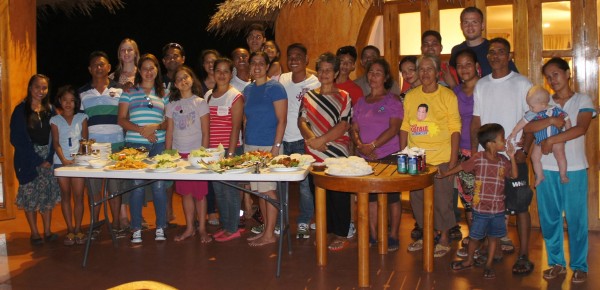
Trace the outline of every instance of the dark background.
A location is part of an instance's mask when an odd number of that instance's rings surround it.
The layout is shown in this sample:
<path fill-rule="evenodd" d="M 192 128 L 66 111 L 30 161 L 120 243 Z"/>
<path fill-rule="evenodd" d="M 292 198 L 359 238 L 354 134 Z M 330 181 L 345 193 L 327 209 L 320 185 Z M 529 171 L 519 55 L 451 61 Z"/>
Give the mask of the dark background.
<path fill-rule="evenodd" d="M 176 42 L 182 45 L 186 53 L 186 65 L 196 69 L 198 65 L 198 57 L 201 51 L 209 48 L 218 50 L 222 55 L 229 57 L 232 50 L 238 47 L 247 47 L 243 32 L 226 35 L 222 37 L 206 30 L 210 18 L 217 10 L 217 5 L 223 0 L 171 0 L 167 1 L 149 0 L 125 0 L 125 7 L 112 14 L 104 7 L 98 6 L 92 10 L 92 16 L 77 14 L 68 16 L 63 13 L 50 10 L 38 19 L 37 34 L 37 54 L 38 72 L 49 76 L 51 80 L 51 95 L 55 94 L 57 88 L 66 84 L 71 84 L 78 88 L 91 80 L 88 69 L 88 55 L 95 50 L 105 51 L 109 56 L 113 71 L 118 63 L 117 47 L 124 38 L 132 38 L 138 43 L 140 54 L 151 53 L 162 59 L 162 47 L 167 43 Z M 267 39 L 273 39 L 273 31 L 267 30 Z"/>

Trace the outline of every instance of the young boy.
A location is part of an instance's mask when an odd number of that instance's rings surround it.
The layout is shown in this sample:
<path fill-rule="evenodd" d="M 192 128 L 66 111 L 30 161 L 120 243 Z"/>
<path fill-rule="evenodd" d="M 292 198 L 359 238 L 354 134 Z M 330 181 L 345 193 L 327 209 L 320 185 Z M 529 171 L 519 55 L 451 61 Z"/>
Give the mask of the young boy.
<path fill-rule="evenodd" d="M 439 178 L 443 178 L 457 173 L 463 170 L 467 172 L 473 172 L 475 176 L 475 182 L 474 195 L 472 203 L 473 218 L 470 229 L 467 260 L 451 262 L 451 268 L 457 271 L 469 268 L 474 264 L 474 253 L 481 241 L 487 236 L 488 240 L 488 258 L 485 265 L 484 278 L 489 279 L 496 278 L 492 265 L 498 239 L 506 235 L 504 192 L 505 178 L 516 178 L 518 174 L 517 164 L 514 158 L 516 148 L 510 143 L 506 144 L 504 128 L 500 125 L 495 123 L 490 123 L 481 127 L 477 134 L 479 144 L 485 148 L 485 152 L 477 152 L 468 160 L 446 172 L 439 172 Z M 500 153 L 506 150 L 510 160 Z"/>
<path fill-rule="evenodd" d="M 519 121 L 508 138 L 510 142 L 514 139 L 518 132 L 522 130 L 529 121 L 545 119 L 551 117 L 559 117 L 565 119 L 565 129 L 571 128 L 571 123 L 568 114 L 558 107 L 549 105 L 550 96 L 547 90 L 539 86 L 533 86 L 528 92 L 526 99 L 527 104 L 529 105 L 530 111 L 526 112 L 524 118 Z M 561 132 L 561 129 L 554 126 L 550 126 L 534 133 L 535 139 L 535 144 L 531 156 L 532 165 L 536 176 L 535 186 L 538 186 L 544 178 L 541 160 L 542 156 L 540 143 L 547 138 Z M 560 177 L 562 183 L 568 183 L 569 180 L 566 174 L 567 162 L 565 152 L 565 143 L 557 143 L 552 146 L 552 150 L 554 157 L 557 161 Z"/>

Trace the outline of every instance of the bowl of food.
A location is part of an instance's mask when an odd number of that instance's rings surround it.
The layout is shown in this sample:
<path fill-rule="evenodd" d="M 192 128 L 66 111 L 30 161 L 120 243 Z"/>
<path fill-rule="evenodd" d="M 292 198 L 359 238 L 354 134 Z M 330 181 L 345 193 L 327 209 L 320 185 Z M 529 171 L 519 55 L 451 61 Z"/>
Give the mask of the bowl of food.
<path fill-rule="evenodd" d="M 312 164 L 312 170 L 316 172 L 320 172 L 324 171 L 327 167 L 325 163 L 320 162 L 316 162 Z"/>
<path fill-rule="evenodd" d="M 93 160 L 89 160 L 88 162 L 92 168 L 97 168 L 95 169 L 103 168 L 108 162 L 108 160 L 102 159 L 91 159 Z"/>

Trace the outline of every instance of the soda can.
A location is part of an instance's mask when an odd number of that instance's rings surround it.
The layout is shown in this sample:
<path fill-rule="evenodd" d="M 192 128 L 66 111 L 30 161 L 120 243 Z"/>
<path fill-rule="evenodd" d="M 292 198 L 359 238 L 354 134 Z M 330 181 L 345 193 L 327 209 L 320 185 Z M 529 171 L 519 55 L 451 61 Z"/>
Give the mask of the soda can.
<path fill-rule="evenodd" d="M 418 160 L 417 156 L 409 156 L 408 159 L 408 174 L 414 175 L 418 174 Z"/>
<path fill-rule="evenodd" d="M 398 154 L 397 164 L 398 162 L 398 167 L 397 169 L 399 173 L 406 174 L 408 171 L 408 155 L 406 154 L 400 154 L 399 156 Z"/>
<path fill-rule="evenodd" d="M 422 172 L 424 169 L 423 163 L 423 159 L 422 155 L 417 155 L 417 168 L 418 172 Z"/>

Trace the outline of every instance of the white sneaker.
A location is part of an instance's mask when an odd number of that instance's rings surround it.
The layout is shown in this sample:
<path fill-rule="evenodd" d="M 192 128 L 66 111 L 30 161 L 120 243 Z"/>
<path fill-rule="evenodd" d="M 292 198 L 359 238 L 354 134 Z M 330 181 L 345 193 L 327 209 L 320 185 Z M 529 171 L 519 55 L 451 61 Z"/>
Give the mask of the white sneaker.
<path fill-rule="evenodd" d="M 296 238 L 298 239 L 302 239 L 302 238 L 306 239 L 310 238 L 310 234 L 309 225 L 305 223 L 300 223 L 299 225 L 298 223 L 297 234 Z"/>
<path fill-rule="evenodd" d="M 353 222 L 351 222 L 349 228 L 348 234 L 347 237 L 348 239 L 353 238 L 356 232 L 356 229 Z"/>
<path fill-rule="evenodd" d="M 134 244 L 141 243 L 142 243 L 141 230 L 137 230 L 133 232 L 131 240 L 131 243 L 136 243 Z"/>
<path fill-rule="evenodd" d="M 312 230 L 316 230 L 316 223 L 311 223 L 310 226 L 311 231 Z"/>
<path fill-rule="evenodd" d="M 274 234 L 276 235 L 280 235 L 281 229 L 280 231 L 280 226 L 278 225 L 276 225 L 274 229 Z"/>
<path fill-rule="evenodd" d="M 166 240 L 166 236 L 163 229 L 162 228 L 158 228 L 156 229 L 155 240 L 158 241 L 164 241 Z"/>

